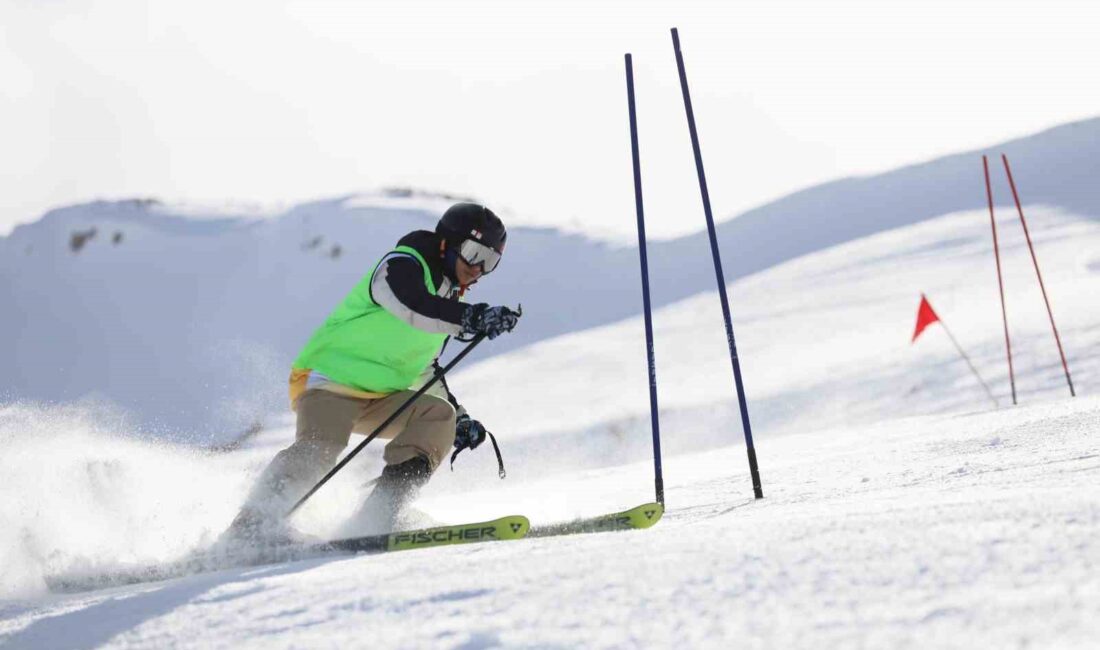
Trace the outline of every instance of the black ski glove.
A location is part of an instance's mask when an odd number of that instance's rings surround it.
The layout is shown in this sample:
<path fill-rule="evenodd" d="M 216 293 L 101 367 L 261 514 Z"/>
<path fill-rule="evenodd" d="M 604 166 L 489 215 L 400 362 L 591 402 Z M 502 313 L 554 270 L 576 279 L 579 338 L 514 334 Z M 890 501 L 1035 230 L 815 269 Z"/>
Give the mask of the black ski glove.
<path fill-rule="evenodd" d="M 471 306 L 463 313 L 461 338 L 468 339 L 480 334 L 484 334 L 491 340 L 504 333 L 509 332 L 517 325 L 521 312 L 514 311 L 505 306 L 495 306 L 491 307 L 485 303 L 480 303 Z"/>
<path fill-rule="evenodd" d="M 471 418 L 465 414 L 461 414 L 456 421 L 456 433 L 454 445 L 455 449 L 451 457 L 451 468 L 453 472 L 455 459 L 464 449 L 476 449 L 487 437 L 491 440 L 498 463 L 498 474 L 501 479 L 505 478 L 506 474 L 499 446 L 493 434 L 487 431 L 480 422 Z"/>
<path fill-rule="evenodd" d="M 486 429 L 480 422 L 471 418 L 468 415 L 464 414 L 457 418 L 456 425 L 456 432 L 454 446 L 457 450 L 468 449 L 475 449 L 486 439 Z"/>

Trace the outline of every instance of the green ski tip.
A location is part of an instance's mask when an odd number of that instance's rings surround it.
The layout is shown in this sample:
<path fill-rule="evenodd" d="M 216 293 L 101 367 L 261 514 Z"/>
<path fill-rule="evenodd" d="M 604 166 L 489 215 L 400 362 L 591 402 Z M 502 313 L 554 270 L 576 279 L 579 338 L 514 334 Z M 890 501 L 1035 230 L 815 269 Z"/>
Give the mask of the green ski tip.
<path fill-rule="evenodd" d="M 647 503 L 630 510 L 624 512 L 623 514 L 630 517 L 632 527 L 641 529 L 651 527 L 657 523 L 662 517 L 664 513 L 664 506 L 659 503 Z"/>
<path fill-rule="evenodd" d="M 641 529 L 652 527 L 662 518 L 664 511 L 663 505 L 659 503 L 647 503 L 631 509 L 616 513 L 580 519 L 572 521 L 535 527 L 530 532 L 530 536 L 534 537 L 628 530 Z"/>

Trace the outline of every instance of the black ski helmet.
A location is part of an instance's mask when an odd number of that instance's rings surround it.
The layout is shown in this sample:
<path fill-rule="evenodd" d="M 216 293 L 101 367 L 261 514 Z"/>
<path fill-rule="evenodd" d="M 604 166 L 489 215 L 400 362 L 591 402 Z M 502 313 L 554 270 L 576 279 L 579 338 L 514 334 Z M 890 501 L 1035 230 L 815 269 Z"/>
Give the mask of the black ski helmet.
<path fill-rule="evenodd" d="M 507 240 L 507 231 L 501 220 L 487 207 L 473 203 L 457 203 L 446 210 L 436 226 L 436 233 L 442 236 L 456 248 L 464 241 L 472 239 L 493 249 L 502 254 Z"/>

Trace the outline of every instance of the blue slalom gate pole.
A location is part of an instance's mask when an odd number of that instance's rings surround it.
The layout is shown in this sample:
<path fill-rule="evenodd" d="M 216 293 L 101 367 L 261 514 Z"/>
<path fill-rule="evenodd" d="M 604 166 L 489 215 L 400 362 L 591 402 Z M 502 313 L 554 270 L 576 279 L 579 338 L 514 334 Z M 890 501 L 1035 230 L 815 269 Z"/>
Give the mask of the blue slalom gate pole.
<path fill-rule="evenodd" d="M 661 452 L 653 335 L 647 254 L 637 129 L 634 87 L 631 54 L 627 53 L 625 57 L 626 76 L 632 151 L 634 186 L 636 204 L 638 237 L 645 325 L 653 446 L 656 501 L 664 506 L 664 493 Z"/>
<path fill-rule="evenodd" d="M 763 498 L 763 494 L 751 429 L 741 371 L 736 347 L 725 283 L 707 186 L 683 59 L 677 29 L 672 27 L 671 32 L 687 118 L 698 176 L 721 305 L 724 320 L 746 445 L 751 476 L 755 498 Z"/>

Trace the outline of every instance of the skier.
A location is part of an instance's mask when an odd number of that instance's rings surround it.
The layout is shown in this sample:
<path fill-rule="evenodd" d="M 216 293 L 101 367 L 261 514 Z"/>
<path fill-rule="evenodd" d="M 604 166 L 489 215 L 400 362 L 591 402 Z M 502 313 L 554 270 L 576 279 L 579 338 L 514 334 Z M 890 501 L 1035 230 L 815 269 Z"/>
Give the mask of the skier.
<path fill-rule="evenodd" d="M 504 306 L 464 303 L 459 300 L 469 287 L 498 267 L 508 234 L 501 220 L 489 208 L 471 203 L 457 203 L 444 212 L 434 232 L 422 230 L 409 233 L 367 274 L 311 337 L 293 364 L 290 379 L 291 408 L 297 412 L 296 440 L 292 445 L 278 453 L 261 475 L 245 503 L 223 538 L 233 541 L 293 540 L 297 535 L 284 521 L 285 512 L 334 464 L 353 432 L 368 433 L 378 426 L 439 370 L 438 357 L 450 336 L 465 339 L 482 334 L 492 339 L 515 328 L 520 314 Z M 486 427 L 465 412 L 442 379 L 404 411 L 379 437 L 389 439 L 382 455 L 386 465 L 355 519 L 389 530 L 398 523 L 400 513 L 426 483 L 451 449 L 477 448 L 486 437 Z"/>

